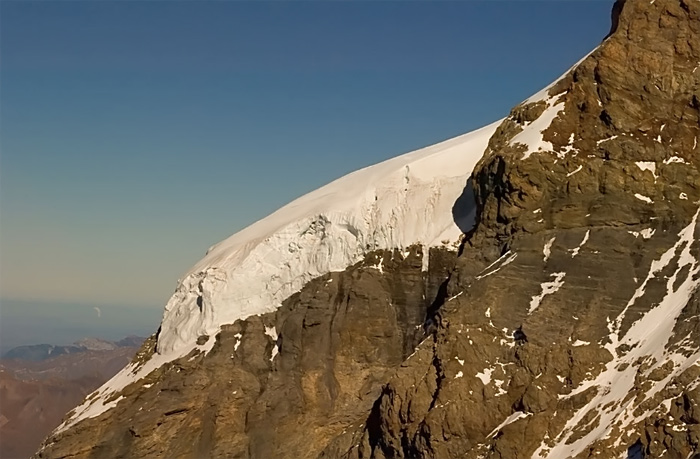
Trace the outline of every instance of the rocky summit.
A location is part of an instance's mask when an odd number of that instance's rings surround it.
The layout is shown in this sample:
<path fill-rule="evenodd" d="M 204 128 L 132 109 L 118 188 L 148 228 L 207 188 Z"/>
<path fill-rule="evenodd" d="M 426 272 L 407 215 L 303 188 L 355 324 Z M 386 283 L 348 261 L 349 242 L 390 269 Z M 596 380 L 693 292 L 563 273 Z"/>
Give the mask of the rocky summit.
<path fill-rule="evenodd" d="M 183 281 L 167 307 L 162 330 L 146 342 L 133 362 L 71 413 L 42 446 L 35 458 L 271 458 L 318 459 L 403 458 L 531 459 L 644 458 L 692 459 L 700 457 L 700 92 L 700 0 L 626 0 L 613 5 L 611 32 L 598 47 L 550 86 L 513 109 L 500 123 L 434 148 L 412 153 L 341 179 L 381 183 L 361 205 L 339 199 L 339 208 L 315 206 L 333 187 L 280 211 L 289 218 L 251 227 L 244 236 L 219 245 Z M 226 289 L 243 279 L 251 298 L 266 298 L 263 306 Z M 453 219 L 460 230 L 456 238 L 449 228 L 425 223 Z M 451 195 L 443 177 L 461 179 L 460 192 Z M 475 154 L 474 164 L 462 163 L 460 176 L 454 161 Z M 246 266 L 247 277 L 239 278 L 234 266 Z M 449 206 L 437 205 L 438 200 L 450 198 Z"/>

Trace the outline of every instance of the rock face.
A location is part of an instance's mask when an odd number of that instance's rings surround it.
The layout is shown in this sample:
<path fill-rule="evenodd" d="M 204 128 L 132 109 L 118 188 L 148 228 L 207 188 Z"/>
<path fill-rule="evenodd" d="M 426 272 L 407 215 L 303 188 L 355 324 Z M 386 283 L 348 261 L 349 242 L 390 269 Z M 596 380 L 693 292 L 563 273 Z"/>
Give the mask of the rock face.
<path fill-rule="evenodd" d="M 376 250 L 343 271 L 324 274 L 307 283 L 274 311 L 226 324 L 215 337 L 201 336 L 199 347 L 183 358 L 157 365 L 156 337 L 148 341 L 129 370 L 144 377 L 120 385 L 120 391 L 95 393 L 100 402 L 88 402 L 44 443 L 36 458 L 172 457 L 191 458 L 467 458 L 478 459 L 691 458 L 700 453 L 700 146 L 700 2 L 696 0 L 628 0 L 614 4 L 612 32 L 599 47 L 553 85 L 516 107 L 494 132 L 472 178 L 477 208 L 477 226 L 466 235 L 458 253 L 432 248 L 426 265 L 422 245 L 400 250 Z"/>

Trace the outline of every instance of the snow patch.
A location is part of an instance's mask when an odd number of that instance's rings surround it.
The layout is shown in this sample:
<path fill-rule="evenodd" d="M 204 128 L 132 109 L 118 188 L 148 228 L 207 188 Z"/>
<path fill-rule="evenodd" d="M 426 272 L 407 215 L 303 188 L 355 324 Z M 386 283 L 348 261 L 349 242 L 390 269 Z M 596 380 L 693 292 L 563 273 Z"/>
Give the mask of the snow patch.
<path fill-rule="evenodd" d="M 637 238 L 641 236 L 644 239 L 648 239 L 652 237 L 655 233 L 655 229 L 649 228 L 638 231 L 628 231 L 628 233 L 633 235 L 636 239 Z"/>
<path fill-rule="evenodd" d="M 565 102 L 556 103 L 564 93 L 552 97 L 547 100 L 547 107 L 543 113 L 535 120 L 525 126 L 522 131 L 512 138 L 509 143 L 511 145 L 521 144 L 527 148 L 521 159 L 525 160 L 535 152 L 546 151 L 553 151 L 554 147 L 552 143 L 544 140 L 543 133 L 551 124 L 556 117 L 565 109 Z"/>
<path fill-rule="evenodd" d="M 457 298 L 463 294 L 463 292 L 460 292 L 450 297 L 445 301 L 448 302 L 449 302 Z"/>
<path fill-rule="evenodd" d="M 486 436 L 489 438 L 495 435 L 499 431 L 506 426 L 515 422 L 520 419 L 525 418 L 531 415 L 533 413 L 525 413 L 520 411 L 516 411 L 510 415 L 490 433 Z"/>
<path fill-rule="evenodd" d="M 549 277 L 554 277 L 554 281 L 545 282 L 541 284 L 541 293 L 532 297 L 529 308 L 528 314 L 532 313 L 538 308 L 545 296 L 552 294 L 559 290 L 564 284 L 563 280 L 566 274 L 565 272 L 560 272 L 556 273 L 552 273 Z"/>
<path fill-rule="evenodd" d="M 275 343 L 275 344 L 271 352 L 271 356 L 269 360 L 272 361 L 279 351 L 277 343 L 278 339 L 278 335 L 276 329 L 276 327 L 269 327 L 265 326 L 265 335 L 269 336 Z"/>
<path fill-rule="evenodd" d="M 546 263 L 551 255 L 551 249 L 556 237 L 552 237 L 544 246 L 543 251 L 544 258 L 544 262 Z"/>
<path fill-rule="evenodd" d="M 640 410 L 640 406 L 670 384 L 674 378 L 700 361 L 700 352 L 690 355 L 670 351 L 667 347 L 681 313 L 700 284 L 696 276 L 700 273 L 700 263 L 696 249 L 690 249 L 695 242 L 694 234 L 700 210 L 699 208 L 689 225 L 680 231 L 678 241 L 657 259 L 652 262 L 645 280 L 637 289 L 619 316 L 613 320 L 608 320 L 610 342 L 604 346 L 611 354 L 613 358 L 598 376 L 584 382 L 564 398 L 595 388 L 595 394 L 589 402 L 575 412 L 555 439 L 553 446 L 543 444 L 533 453 L 532 459 L 555 459 L 575 457 L 596 441 L 622 431 L 628 426 L 641 421 L 659 405 Z M 675 272 L 666 278 L 666 294 L 660 301 L 633 323 L 622 337 L 621 328 L 627 312 L 644 294 L 647 284 L 668 266 L 675 266 Z M 673 365 L 671 371 L 660 382 L 649 378 L 650 373 L 669 362 Z M 643 386 L 646 391 L 631 399 L 626 397 L 635 386 L 635 380 L 640 378 L 651 383 Z M 572 441 L 572 436 L 591 418 L 597 419 L 596 426 L 587 428 L 585 434 Z M 640 362 L 653 362 L 648 367 L 640 367 Z"/>
<path fill-rule="evenodd" d="M 638 193 L 635 193 L 635 198 L 648 203 L 653 203 L 653 200 L 650 198 L 646 196 L 642 195 Z"/>
<path fill-rule="evenodd" d="M 682 158 L 677 156 L 673 156 L 669 158 L 665 160 L 664 159 L 664 164 L 679 163 L 683 164 L 687 164 L 685 160 Z"/>
<path fill-rule="evenodd" d="M 383 265 L 384 258 L 380 256 L 378 264 L 373 266 L 370 266 L 370 268 L 377 269 L 380 273 L 384 274 Z"/>
<path fill-rule="evenodd" d="M 497 272 L 502 268 L 508 265 L 514 261 L 517 257 L 517 253 L 513 253 L 509 250 L 486 268 L 482 272 L 481 274 L 476 276 L 476 280 L 479 280 L 489 276 Z M 491 269 L 495 267 L 496 265 L 495 269 Z"/>
<path fill-rule="evenodd" d="M 647 170 L 651 172 L 654 177 L 655 181 L 657 179 L 656 170 L 656 164 L 655 162 L 647 161 L 639 161 L 635 164 L 643 171 Z"/>
<path fill-rule="evenodd" d="M 578 172 L 582 170 L 583 166 L 584 165 L 579 165 L 574 171 L 567 173 L 567 177 L 571 177 L 572 176 Z"/>
<path fill-rule="evenodd" d="M 596 144 L 598 146 L 603 143 L 618 138 L 618 136 L 616 135 L 614 135 L 608 138 L 602 139 L 597 141 Z"/>
<path fill-rule="evenodd" d="M 493 368 L 487 368 L 483 370 L 483 371 L 476 374 L 476 377 L 481 380 L 484 385 L 488 385 L 490 383 L 492 374 L 494 370 Z"/>
<path fill-rule="evenodd" d="M 571 257 L 573 258 L 577 256 L 579 254 L 580 250 L 586 243 L 589 239 L 590 234 L 590 230 L 587 230 L 581 242 L 578 247 L 575 248 L 570 250 L 571 254 L 572 253 Z"/>
<path fill-rule="evenodd" d="M 109 401 L 129 385 L 139 381 L 161 366 L 174 360 L 171 355 L 160 355 L 156 353 L 145 363 L 130 363 L 97 390 L 87 397 L 83 403 L 74 409 L 73 414 L 54 430 L 54 434 L 62 432 L 84 419 L 96 417 L 114 407 L 125 397 L 121 396 Z M 205 344 L 199 345 L 194 342 L 189 344 L 183 351 L 183 356 L 195 351 L 206 354 L 212 349 L 217 340 L 211 335 Z"/>

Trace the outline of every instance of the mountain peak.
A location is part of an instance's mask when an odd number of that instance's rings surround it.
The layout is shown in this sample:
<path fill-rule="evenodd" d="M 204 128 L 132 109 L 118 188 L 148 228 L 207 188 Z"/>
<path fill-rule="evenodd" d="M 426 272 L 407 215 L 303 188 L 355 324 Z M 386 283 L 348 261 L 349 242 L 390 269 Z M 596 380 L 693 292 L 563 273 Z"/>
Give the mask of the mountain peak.
<path fill-rule="evenodd" d="M 211 457 L 331 459 L 438 458 L 496 459 L 693 458 L 700 452 L 700 99 L 699 0 L 628 0 L 614 5 L 612 34 L 561 78 L 515 107 L 506 118 L 479 131 L 359 171 L 305 196 L 215 247 L 190 272 L 166 307 L 161 333 L 148 340 L 133 363 L 85 401 L 47 441 L 37 457 L 92 457 L 100 452 L 113 457 Z"/>
<path fill-rule="evenodd" d="M 663 195 L 672 191 L 685 216 L 695 212 L 690 197 L 696 193 L 692 185 L 678 175 L 679 165 L 692 163 L 697 151 L 697 139 L 700 134 L 700 94 L 698 90 L 700 55 L 700 2 L 628 0 L 615 6 L 620 11 L 618 28 L 603 43 L 552 85 L 513 109 L 489 142 L 489 148 L 477 167 L 476 178 L 480 220 L 493 227 L 489 237 L 499 232 L 505 237 L 520 228 L 533 231 L 555 225 L 583 226 L 592 223 L 640 224 L 647 213 L 649 200 L 665 207 Z M 623 202 L 628 210 L 616 209 L 613 215 L 599 205 L 591 212 L 591 203 L 571 202 L 570 207 L 584 212 L 579 217 L 567 216 L 564 221 L 550 222 L 533 213 L 542 202 L 551 199 L 544 192 L 558 193 L 565 186 L 577 186 L 583 195 L 599 202 L 598 188 L 606 195 L 618 195 L 613 201 L 617 209 Z M 507 190 L 490 178 L 499 171 L 528 179 L 511 181 L 512 189 Z M 508 193 L 510 199 L 501 199 L 502 193 Z M 559 187 L 550 187 L 549 182 L 559 183 Z M 668 173 L 667 181 L 659 178 Z"/>

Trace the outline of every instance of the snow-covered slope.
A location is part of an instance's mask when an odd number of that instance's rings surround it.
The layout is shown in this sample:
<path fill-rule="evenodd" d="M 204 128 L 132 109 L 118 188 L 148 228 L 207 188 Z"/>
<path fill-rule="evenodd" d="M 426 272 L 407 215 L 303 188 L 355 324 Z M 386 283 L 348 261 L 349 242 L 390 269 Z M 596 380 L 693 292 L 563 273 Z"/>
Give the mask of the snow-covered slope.
<path fill-rule="evenodd" d="M 417 243 L 428 247 L 454 243 L 473 222 L 475 209 L 468 215 L 456 216 L 464 221 L 456 222 L 452 210 L 476 164 L 483 155 L 489 140 L 503 119 L 483 128 L 351 173 L 296 200 L 216 245 L 187 273 L 166 305 L 157 347 L 159 355 L 183 355 L 181 351 L 190 348 L 200 335 L 213 336 L 221 326 L 253 315 L 275 311 L 282 302 L 312 279 L 333 271 L 340 271 L 359 261 L 370 251 L 406 247 Z M 538 138 L 540 150 L 546 145 L 541 140 L 542 134 L 562 108 L 554 103 L 558 96 L 549 96 L 550 89 L 581 63 L 589 53 L 552 83 L 528 99 L 524 103 L 546 100 L 550 107 L 551 116 L 541 116 L 546 121 L 524 126 L 516 140 L 531 149 Z"/>
<path fill-rule="evenodd" d="M 440 143 L 402 155 L 351 173 L 299 198 L 209 249 L 208 253 L 179 282 L 175 292 L 166 305 L 157 344 L 157 352 L 143 364 L 131 364 L 109 381 L 75 411 L 56 431 L 63 431 L 83 419 L 94 417 L 115 406 L 118 400 L 113 397 L 128 385 L 145 377 L 154 370 L 196 349 L 205 353 L 213 348 L 215 336 L 222 326 L 255 315 L 271 312 L 280 307 L 282 302 L 314 278 L 330 272 L 344 270 L 373 250 L 402 248 L 417 244 L 429 247 L 454 245 L 462 234 L 475 223 L 475 207 L 463 215 L 452 213 L 456 202 L 466 191 L 467 182 L 474 168 L 483 155 L 493 134 L 502 123 L 502 119 L 485 127 Z M 524 103 L 543 101 L 555 106 L 558 96 L 549 96 L 549 90 L 580 64 L 581 60 L 544 89 L 527 99 Z M 527 139 L 540 137 L 549 124 L 531 123 L 522 127 L 522 136 Z M 428 250 L 423 250 L 425 268 L 429 265 Z M 198 338 L 205 335 L 210 339 L 203 344 L 198 344 Z"/>
<path fill-rule="evenodd" d="M 142 365 L 133 362 L 109 381 L 75 411 L 56 431 L 63 431 L 83 419 L 97 416 L 115 406 L 120 399 L 113 397 L 128 385 L 143 378 L 157 368 L 194 350 L 208 352 L 215 342 L 213 338 L 222 326 L 253 315 L 274 311 L 286 299 L 314 278 L 333 271 L 341 271 L 361 260 L 369 251 L 407 247 L 418 243 L 426 247 L 450 245 L 458 240 L 464 229 L 474 224 L 475 208 L 465 215 L 453 214 L 454 203 L 466 190 L 467 181 L 486 148 L 490 138 L 502 120 L 477 130 L 354 172 L 299 198 L 213 247 L 182 279 L 166 305 L 157 344 L 157 353 Z M 203 334 L 211 338 L 200 346 L 197 341 Z M 424 249 L 424 267 L 430 262 Z"/>
<path fill-rule="evenodd" d="M 186 274 L 166 306 L 158 342 L 158 354 L 178 354 L 192 345 L 200 335 L 213 336 L 221 325 L 254 315 L 274 311 L 288 297 L 313 278 L 334 271 L 339 271 L 361 260 L 371 250 L 407 247 L 414 244 L 433 246 L 455 242 L 462 232 L 456 223 L 452 210 L 456 200 L 464 192 L 467 180 L 499 122 L 441 143 L 394 158 L 349 174 L 296 200 L 211 248 L 205 257 Z M 463 229 L 468 221 L 459 223 Z"/>
<path fill-rule="evenodd" d="M 342 271 L 374 250 L 401 248 L 421 243 L 425 248 L 455 244 L 465 229 L 474 224 L 475 208 L 463 215 L 453 213 L 454 204 L 466 190 L 467 182 L 476 164 L 483 155 L 489 141 L 502 119 L 485 127 L 435 145 L 402 155 L 352 173 L 301 197 L 211 248 L 203 259 L 192 268 L 179 283 L 174 294 L 166 305 L 157 344 L 157 352 L 144 363 L 132 363 L 95 392 L 58 427 L 56 432 L 62 432 L 84 419 L 97 416 L 114 407 L 121 399 L 117 394 L 130 384 L 140 380 L 164 364 L 186 355 L 195 349 L 205 353 L 211 350 L 220 327 L 251 316 L 276 310 L 285 299 L 302 288 L 309 280 L 333 271 Z M 198 338 L 204 335 L 210 337 L 204 344 L 198 344 Z M 424 250 L 424 267 L 428 266 L 427 250 Z"/>

